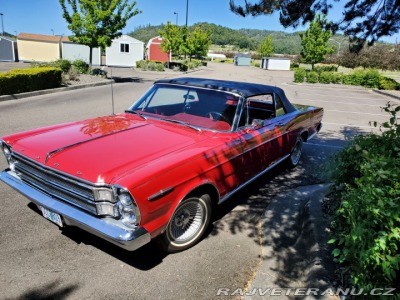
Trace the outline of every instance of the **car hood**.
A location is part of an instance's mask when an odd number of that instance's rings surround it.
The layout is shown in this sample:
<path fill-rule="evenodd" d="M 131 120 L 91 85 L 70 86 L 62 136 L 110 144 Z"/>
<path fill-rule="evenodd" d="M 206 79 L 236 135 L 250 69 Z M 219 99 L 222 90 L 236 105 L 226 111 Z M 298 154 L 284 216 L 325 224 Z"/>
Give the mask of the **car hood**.
<path fill-rule="evenodd" d="M 20 135 L 13 142 L 12 135 L 9 139 L 14 151 L 19 153 L 33 160 L 52 168 L 85 180 L 96 183 L 114 183 L 113 179 L 124 173 L 138 168 L 160 158 L 164 158 L 170 154 L 206 139 L 208 135 L 185 126 L 150 119 L 144 120 L 138 116 L 123 114 L 120 115 L 101 117 L 73 123 L 33 132 L 25 135 Z"/>

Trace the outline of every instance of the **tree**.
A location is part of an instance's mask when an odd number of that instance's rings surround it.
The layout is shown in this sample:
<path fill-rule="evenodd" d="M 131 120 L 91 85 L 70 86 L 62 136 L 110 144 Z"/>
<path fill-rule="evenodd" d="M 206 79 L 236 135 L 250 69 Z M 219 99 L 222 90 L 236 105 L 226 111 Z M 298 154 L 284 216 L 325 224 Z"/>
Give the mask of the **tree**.
<path fill-rule="evenodd" d="M 169 53 L 181 55 L 181 45 L 183 42 L 183 36 L 181 27 L 177 26 L 178 25 L 174 25 L 173 26 L 169 20 L 162 30 L 159 31 L 159 34 L 163 39 L 161 43 L 161 50 Z"/>
<path fill-rule="evenodd" d="M 335 33 L 338 30 L 343 30 L 346 35 L 354 37 L 358 45 L 363 45 L 367 39 L 370 45 L 383 36 L 389 36 L 399 32 L 400 26 L 400 0 L 347 0 L 344 7 L 343 18 L 333 23 L 327 24 Z M 334 0 L 253 0 L 256 2 L 245 0 L 245 5 L 236 5 L 237 0 L 230 0 L 230 7 L 233 12 L 242 16 L 252 15 L 253 16 L 271 14 L 276 11 L 280 11 L 280 22 L 285 27 L 303 25 L 313 20 L 318 13 L 327 14 L 330 9 L 342 1 Z"/>
<path fill-rule="evenodd" d="M 260 44 L 258 51 L 260 55 L 260 57 L 269 57 L 273 55 L 274 49 L 271 36 L 268 36 L 261 41 Z"/>
<path fill-rule="evenodd" d="M 327 53 L 332 53 L 334 50 L 334 48 L 329 46 L 329 40 L 332 35 L 330 31 L 325 29 L 324 28 L 327 22 L 326 17 L 322 17 L 322 19 L 320 15 L 317 15 L 314 21 L 311 22 L 309 28 L 305 32 L 300 34 L 302 47 L 301 54 L 303 61 L 312 65 L 312 69 L 314 69 L 314 64 L 321 62 L 324 60 Z"/>
<path fill-rule="evenodd" d="M 121 31 L 126 25 L 127 21 L 137 14 L 142 12 L 135 8 L 136 2 L 129 4 L 127 0 L 101 0 L 97 1 L 89 0 L 59 0 L 63 11 L 63 16 L 69 25 L 68 28 L 75 34 L 69 38 L 75 42 L 89 46 L 90 50 L 90 64 L 92 64 L 92 49 L 98 47 L 104 48 L 109 47 L 114 39 L 122 35 Z M 72 12 L 67 8 L 66 2 L 68 3 Z"/>
<path fill-rule="evenodd" d="M 192 55 L 201 56 L 206 56 L 208 51 L 211 44 L 211 40 L 210 38 L 211 34 L 211 30 L 207 28 L 203 30 L 202 26 L 198 26 L 190 33 L 186 42 L 188 53 L 187 51 L 188 56 L 189 54 L 190 60 Z"/>

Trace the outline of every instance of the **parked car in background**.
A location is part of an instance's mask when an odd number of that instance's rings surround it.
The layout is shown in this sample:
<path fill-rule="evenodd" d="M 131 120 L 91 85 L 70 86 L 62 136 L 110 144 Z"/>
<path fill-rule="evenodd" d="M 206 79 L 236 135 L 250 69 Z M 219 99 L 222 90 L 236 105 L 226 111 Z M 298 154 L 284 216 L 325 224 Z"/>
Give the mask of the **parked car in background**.
<path fill-rule="evenodd" d="M 248 83 L 195 78 L 157 80 L 152 88 L 123 113 L 23 132 L 3 137 L 0 142 L 9 167 L 0 174 L 0 179 L 24 195 L 37 205 L 44 217 L 60 226 L 77 226 L 128 250 L 135 250 L 155 238 L 166 251 L 175 252 L 187 249 L 197 243 L 203 236 L 210 222 L 213 210 L 237 191 L 278 164 L 285 163 L 291 168 L 299 164 L 303 143 L 313 137 L 321 128 L 323 112 L 322 108 L 303 106 L 297 108 L 288 101 L 282 89 L 270 86 Z"/>

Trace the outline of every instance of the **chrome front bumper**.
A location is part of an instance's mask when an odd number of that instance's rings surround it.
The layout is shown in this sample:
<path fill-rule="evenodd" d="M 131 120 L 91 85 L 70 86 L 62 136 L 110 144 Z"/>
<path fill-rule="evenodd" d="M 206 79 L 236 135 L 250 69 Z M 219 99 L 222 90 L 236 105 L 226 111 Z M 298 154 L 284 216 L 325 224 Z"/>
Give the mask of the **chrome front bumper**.
<path fill-rule="evenodd" d="M 31 200 L 35 204 L 46 208 L 61 215 L 65 224 L 69 226 L 75 226 L 80 228 L 104 239 L 120 247 L 130 251 L 133 251 L 150 242 L 151 237 L 148 231 L 144 228 L 130 229 L 125 227 L 113 218 L 98 218 L 70 205 L 66 204 L 47 195 L 23 182 L 13 175 L 11 171 L 7 171 L 7 170 L 0 173 L 0 180 L 1 180 Z"/>

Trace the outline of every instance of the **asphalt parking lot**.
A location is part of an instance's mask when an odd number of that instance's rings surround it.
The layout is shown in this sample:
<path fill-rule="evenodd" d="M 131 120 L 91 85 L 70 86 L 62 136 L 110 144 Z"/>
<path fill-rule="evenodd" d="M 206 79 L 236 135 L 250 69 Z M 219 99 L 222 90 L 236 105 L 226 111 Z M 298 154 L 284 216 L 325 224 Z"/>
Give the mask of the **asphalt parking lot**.
<path fill-rule="evenodd" d="M 342 148 L 350 136 L 375 130 L 368 121 L 386 122 L 387 116 L 379 109 L 392 99 L 366 89 L 354 87 L 296 85 L 291 83 L 293 72 L 267 71 L 254 68 L 211 63 L 207 68 L 184 76 L 202 77 L 253 82 L 279 86 L 284 89 L 289 99 L 294 103 L 323 107 L 325 111 L 324 127 L 316 138 L 305 144 L 303 158 L 299 167 L 292 171 L 277 167 L 235 195 L 221 207 L 205 239 L 193 248 L 181 253 L 170 255 L 163 254 L 152 243 L 134 252 L 126 252 L 80 230 L 69 228 L 62 230 L 43 218 L 28 201 L 4 184 L 0 182 L 0 298 L 14 298 L 104 299 L 214 299 L 219 288 L 243 288 L 251 283 L 261 260 L 258 225 L 259 219 L 271 199 L 293 188 L 326 181 L 325 170 L 329 156 Z M 111 113 L 111 86 L 101 86 L 93 88 L 63 92 L 9 101 L 0 102 L 0 136 L 48 125 L 94 117 Z M 152 85 L 150 81 L 114 84 L 115 112 L 121 112 Z"/>

